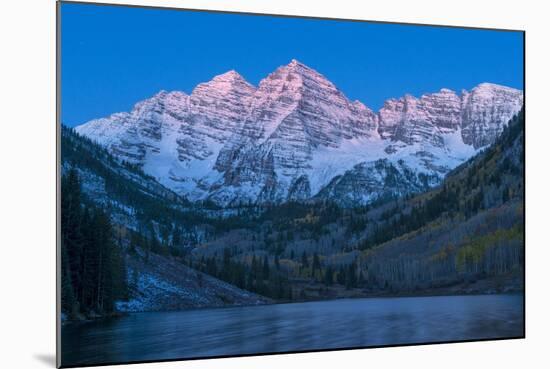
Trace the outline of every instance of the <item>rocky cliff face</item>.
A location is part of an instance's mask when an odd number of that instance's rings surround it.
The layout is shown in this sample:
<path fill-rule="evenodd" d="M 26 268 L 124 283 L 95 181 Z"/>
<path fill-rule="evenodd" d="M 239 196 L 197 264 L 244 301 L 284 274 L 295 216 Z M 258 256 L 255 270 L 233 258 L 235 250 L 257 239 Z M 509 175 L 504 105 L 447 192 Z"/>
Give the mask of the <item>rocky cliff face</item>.
<path fill-rule="evenodd" d="M 381 200 L 399 197 L 411 193 L 417 193 L 426 191 L 432 186 L 440 182 L 437 175 L 430 175 L 416 171 L 410 167 L 401 159 L 396 162 L 392 162 L 387 159 L 377 159 L 379 160 L 368 162 L 363 162 L 356 165 L 342 175 L 337 176 L 315 196 L 322 199 L 329 199 L 351 208 L 357 204 L 366 204 Z"/>
<path fill-rule="evenodd" d="M 378 138 L 377 126 L 378 120 L 376 114 L 358 102 L 350 102 L 328 79 L 306 66 L 294 60 L 289 64 L 279 68 L 260 82 L 258 90 L 253 95 L 249 111 L 240 128 L 229 143 L 222 148 L 214 169 L 224 173 L 223 180 L 216 184 L 216 188 L 210 196 L 215 202 L 228 203 L 246 201 L 279 202 L 291 199 L 297 200 L 308 198 L 312 195 L 309 180 L 306 172 L 310 170 L 314 154 L 321 148 L 339 148 L 342 141 L 360 138 Z"/>
<path fill-rule="evenodd" d="M 463 91 L 460 96 L 448 89 L 442 89 L 436 93 L 424 95 L 418 99 L 409 95 L 399 99 L 388 100 L 380 111 L 380 130 L 382 137 L 409 144 L 429 142 L 439 147 L 443 144 L 441 135 L 450 131 L 461 129 L 464 143 L 478 148 L 491 144 L 502 131 L 506 123 L 520 110 L 523 103 L 523 92 L 515 89 L 488 83 L 482 83 L 470 91 Z"/>
<path fill-rule="evenodd" d="M 501 122 L 506 122 L 515 114 L 520 110 L 523 104 L 523 91 L 488 83 L 482 83 L 469 92 L 464 91 L 462 95 L 462 136 L 465 143 L 478 148 L 491 144 L 503 130 L 504 126 Z"/>
<path fill-rule="evenodd" d="M 461 125 L 461 99 L 452 90 L 442 89 L 438 92 L 424 95 L 418 99 L 410 95 L 397 99 L 388 100 L 380 111 L 380 131 L 382 136 L 391 140 L 402 142 L 408 145 L 427 142 L 439 147 L 443 145 L 442 134 L 459 129 Z"/>
<path fill-rule="evenodd" d="M 279 202 L 327 197 L 339 201 L 344 198 L 366 203 L 388 193 L 401 194 L 421 190 L 423 185 L 419 175 L 429 178 L 428 185 L 436 183 L 449 171 L 495 140 L 507 122 L 523 105 L 523 91 L 486 83 L 460 95 L 448 89 L 416 98 L 411 96 L 388 100 L 377 114 L 358 101 L 351 101 L 333 84 L 320 73 L 293 59 L 289 64 L 281 67 L 262 80 L 256 89 L 233 70 L 196 87 L 190 96 L 180 92 L 161 92 L 151 98 L 138 103 L 131 112 L 114 114 L 109 117 L 92 121 L 76 128 L 77 132 L 99 142 L 120 158 L 137 164 L 168 187 L 192 200 L 211 200 L 223 206 L 262 202 Z M 417 178 L 411 177 L 391 191 L 371 183 L 371 179 L 379 184 L 395 174 L 392 169 L 382 171 L 380 163 L 403 174 L 412 171 Z"/>

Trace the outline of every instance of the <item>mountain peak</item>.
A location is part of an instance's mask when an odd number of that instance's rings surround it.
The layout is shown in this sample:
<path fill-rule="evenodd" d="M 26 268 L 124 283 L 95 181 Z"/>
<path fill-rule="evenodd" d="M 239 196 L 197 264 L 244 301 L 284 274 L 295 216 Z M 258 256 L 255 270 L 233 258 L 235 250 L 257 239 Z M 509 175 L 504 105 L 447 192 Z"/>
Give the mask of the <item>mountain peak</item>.
<path fill-rule="evenodd" d="M 439 93 L 446 94 L 455 94 L 455 91 L 452 90 L 448 88 L 441 88 L 439 92 Z"/>
<path fill-rule="evenodd" d="M 236 91 L 243 94 L 248 95 L 255 91 L 255 87 L 245 80 L 239 73 L 234 70 L 230 70 L 222 74 L 217 75 L 209 81 L 201 83 L 194 88 L 192 96 L 208 94 L 209 95 L 218 96 Z"/>
<path fill-rule="evenodd" d="M 323 88 L 327 88 L 331 90 L 338 90 L 331 81 L 330 81 L 323 75 L 316 70 L 302 63 L 296 59 L 292 59 L 288 64 L 280 66 L 260 83 L 260 85 L 267 83 L 271 83 L 274 81 L 282 81 L 286 84 L 301 88 L 306 87 L 316 89 Z"/>
<path fill-rule="evenodd" d="M 317 71 L 310 67 L 302 63 L 296 59 L 292 59 L 287 65 L 282 68 L 299 73 L 301 73 L 305 72 L 310 73 L 319 74 Z"/>
<path fill-rule="evenodd" d="M 162 89 L 151 97 L 147 98 L 136 103 L 133 107 L 132 111 L 139 111 L 143 109 L 147 110 L 151 108 L 160 104 L 180 104 L 188 95 L 181 91 L 169 91 Z"/>
<path fill-rule="evenodd" d="M 143 100 L 143 101 L 147 100 L 161 100 L 165 98 L 169 91 L 162 89 L 150 97 L 146 99 Z M 140 102 L 139 100 L 138 105 L 141 101 Z"/>
<path fill-rule="evenodd" d="M 488 82 L 482 82 L 475 87 L 480 88 L 495 88 L 504 87 L 500 85 Z"/>
<path fill-rule="evenodd" d="M 212 79 L 214 79 L 218 80 L 235 79 L 245 79 L 234 69 L 233 69 L 221 74 L 219 74 Z"/>
<path fill-rule="evenodd" d="M 480 92 L 481 91 L 500 91 L 521 92 L 521 90 L 493 83 L 488 82 L 484 82 L 479 84 L 472 89 L 472 93 L 474 91 Z"/>
<path fill-rule="evenodd" d="M 236 81 L 245 81 L 244 77 L 243 77 L 236 71 L 232 69 L 222 74 L 218 75 L 213 78 L 214 81 L 229 81 L 227 82 Z"/>
<path fill-rule="evenodd" d="M 293 58 L 288 65 L 289 66 L 296 66 L 298 65 L 305 66 L 304 64 L 300 62 L 296 59 Z"/>

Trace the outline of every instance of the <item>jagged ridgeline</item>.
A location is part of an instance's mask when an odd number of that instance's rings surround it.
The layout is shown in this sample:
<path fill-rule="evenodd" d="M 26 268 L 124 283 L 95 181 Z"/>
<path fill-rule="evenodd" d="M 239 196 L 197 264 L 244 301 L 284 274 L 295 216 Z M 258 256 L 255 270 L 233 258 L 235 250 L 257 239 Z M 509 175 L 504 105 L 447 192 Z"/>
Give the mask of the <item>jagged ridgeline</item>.
<path fill-rule="evenodd" d="M 271 204 L 244 205 L 232 208 L 222 208 L 207 202 L 191 202 L 143 172 L 140 166 L 123 161 L 105 148 L 76 133 L 73 129 L 62 127 L 62 240 L 63 310 L 70 316 L 108 314 L 117 311 L 140 311 L 264 303 L 272 301 L 292 301 L 387 294 L 457 293 L 517 291 L 523 289 L 524 181 L 524 117 L 522 109 L 506 126 L 493 143 L 447 174 L 438 187 L 417 188 L 417 195 L 390 196 L 369 204 L 351 207 L 327 198 Z M 373 165 L 376 170 L 388 172 L 395 181 L 391 186 L 402 185 L 406 171 L 396 171 L 382 162 Z"/>
<path fill-rule="evenodd" d="M 377 113 L 359 101 L 352 101 L 327 78 L 312 68 L 293 59 L 289 64 L 281 66 L 253 86 L 234 70 L 224 73 L 196 86 L 190 94 L 180 91 L 162 91 L 138 103 L 128 112 L 120 112 L 76 126 L 76 131 L 106 147 L 114 156 L 137 165 L 168 188 L 192 201 L 209 201 L 223 207 L 238 207 L 244 204 L 281 204 L 289 201 L 330 200 L 345 206 L 366 205 L 388 197 L 397 197 L 425 190 L 439 184 L 447 173 L 495 141 L 509 120 L 520 110 L 523 103 L 523 91 L 490 83 L 482 83 L 468 91 L 455 92 L 445 88 L 419 97 L 408 95 L 387 100 Z"/>

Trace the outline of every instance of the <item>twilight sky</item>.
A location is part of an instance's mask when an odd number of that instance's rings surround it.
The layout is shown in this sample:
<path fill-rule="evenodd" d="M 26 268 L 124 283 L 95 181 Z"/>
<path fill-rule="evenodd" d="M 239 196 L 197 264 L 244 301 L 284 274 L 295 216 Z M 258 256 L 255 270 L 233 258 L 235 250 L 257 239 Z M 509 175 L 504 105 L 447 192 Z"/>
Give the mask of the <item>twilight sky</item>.
<path fill-rule="evenodd" d="M 61 3 L 61 59 L 62 123 L 72 126 L 116 112 L 130 110 L 135 103 L 162 90 L 179 90 L 190 93 L 197 84 L 233 68 L 254 85 L 279 66 L 288 63 L 294 58 L 315 69 L 329 79 L 351 99 L 358 99 L 374 110 L 378 110 L 386 99 L 410 93 L 416 96 L 446 87 L 458 91 L 469 89 L 482 82 L 490 82 L 523 89 L 523 34 L 519 32 L 460 29 L 454 28 L 306 19 L 152 9 Z"/>

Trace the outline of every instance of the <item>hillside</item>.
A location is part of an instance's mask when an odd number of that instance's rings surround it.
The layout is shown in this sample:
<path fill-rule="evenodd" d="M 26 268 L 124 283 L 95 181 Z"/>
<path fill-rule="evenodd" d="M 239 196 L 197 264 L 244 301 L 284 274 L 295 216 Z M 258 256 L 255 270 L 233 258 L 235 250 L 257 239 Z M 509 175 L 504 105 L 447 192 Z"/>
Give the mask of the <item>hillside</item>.
<path fill-rule="evenodd" d="M 189 210 L 190 202 L 165 188 L 134 165 L 117 160 L 104 149 L 62 126 L 62 232 L 64 312 L 71 318 L 94 317 L 106 314 L 113 310 L 120 312 L 164 310 L 202 307 L 206 306 L 247 305 L 267 303 L 269 299 L 238 288 L 184 265 L 179 257 L 185 250 L 201 234 L 200 223 L 201 215 Z M 168 245 L 160 240 L 158 235 L 170 229 L 173 243 Z M 77 209 L 74 203 L 82 204 Z M 94 286 L 104 284 L 100 289 Z"/>
<path fill-rule="evenodd" d="M 179 309 L 190 307 L 232 305 L 378 295 L 446 293 L 479 293 L 517 291 L 522 290 L 524 171 L 523 152 L 524 119 L 521 111 L 509 123 L 493 144 L 449 173 L 439 186 L 418 188 L 418 195 L 391 192 L 366 206 L 351 200 L 346 207 L 337 202 L 319 198 L 308 201 L 290 201 L 283 204 L 248 205 L 225 209 L 208 202 L 192 202 L 160 184 L 137 166 L 122 161 L 102 147 L 66 128 L 62 132 L 63 167 L 64 177 L 74 171 L 80 179 L 84 207 L 98 208 L 108 214 L 113 228 L 112 240 L 122 252 L 127 287 L 115 304 L 120 311 Z M 397 188 L 415 175 L 404 166 L 399 170 L 381 163 L 371 169 L 386 172 L 393 181 L 388 188 Z M 366 171 L 362 180 L 340 177 L 333 190 L 351 185 L 387 187 Z"/>
<path fill-rule="evenodd" d="M 218 237 L 193 250 L 193 255 L 215 259 L 229 247 L 233 258 L 245 263 L 249 262 L 251 257 L 265 258 L 291 281 L 297 299 L 380 294 L 422 293 L 462 293 L 521 290 L 522 286 L 523 244 L 524 225 L 523 192 L 523 112 L 511 121 L 494 144 L 450 173 L 439 187 L 421 194 L 350 209 L 328 202 L 308 204 L 296 203 L 267 207 L 259 217 L 247 218 Z"/>
<path fill-rule="evenodd" d="M 480 280 L 494 278 L 496 283 L 491 288 L 498 291 L 522 289 L 522 277 L 524 230 L 524 117 L 521 111 L 510 123 L 493 145 L 450 173 L 439 188 L 401 203 L 387 211 L 385 222 L 377 225 L 377 231 L 360 242 L 360 248 L 365 249 L 360 260 L 367 273 L 367 280 L 375 285 L 398 289 L 417 289 L 460 284 L 464 284 L 464 291 L 475 291 Z M 500 279 L 515 278 L 514 282 L 503 283 Z"/>

